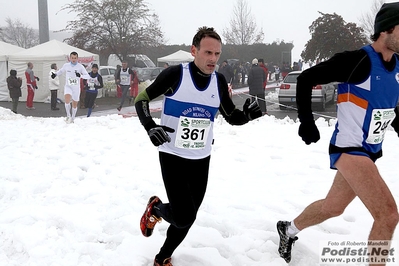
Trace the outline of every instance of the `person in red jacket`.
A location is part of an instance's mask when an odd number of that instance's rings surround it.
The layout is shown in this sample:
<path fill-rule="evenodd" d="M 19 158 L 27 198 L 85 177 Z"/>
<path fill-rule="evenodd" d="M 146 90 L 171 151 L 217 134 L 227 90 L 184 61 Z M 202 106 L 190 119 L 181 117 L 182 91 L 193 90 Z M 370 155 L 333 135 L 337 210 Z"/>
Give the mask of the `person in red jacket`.
<path fill-rule="evenodd" d="M 26 65 L 28 66 L 25 72 L 26 81 L 27 85 L 27 95 L 26 108 L 30 110 L 36 109 L 33 106 L 33 101 L 35 90 L 38 89 L 37 85 L 36 80 L 39 81 L 39 78 L 35 76 L 34 77 L 33 67 L 33 63 L 30 62 Z"/>
<path fill-rule="evenodd" d="M 258 62 L 260 67 L 264 70 L 266 77 L 267 77 L 269 77 L 268 76 L 268 69 L 265 64 L 264 61 L 264 59 L 259 59 Z M 266 89 L 267 80 L 267 78 L 266 79 L 266 80 L 264 80 L 263 84 L 263 88 Z"/>
<path fill-rule="evenodd" d="M 136 70 L 133 70 L 134 75 L 131 75 L 132 80 L 131 84 L 130 91 L 129 105 L 133 102 L 138 94 L 138 87 L 139 81 L 138 76 Z"/>

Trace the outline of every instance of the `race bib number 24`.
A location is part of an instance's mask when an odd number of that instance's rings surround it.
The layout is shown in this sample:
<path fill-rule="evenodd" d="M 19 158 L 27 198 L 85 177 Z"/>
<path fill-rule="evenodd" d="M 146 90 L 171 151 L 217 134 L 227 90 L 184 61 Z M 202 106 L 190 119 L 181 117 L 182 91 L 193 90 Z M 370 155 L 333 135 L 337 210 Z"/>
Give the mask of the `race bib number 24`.
<path fill-rule="evenodd" d="M 372 144 L 378 144 L 382 142 L 383 141 L 386 130 L 391 123 L 395 117 L 395 113 L 393 108 L 389 109 L 374 109 L 372 113 L 369 130 L 368 137 L 366 141 L 367 143 Z"/>

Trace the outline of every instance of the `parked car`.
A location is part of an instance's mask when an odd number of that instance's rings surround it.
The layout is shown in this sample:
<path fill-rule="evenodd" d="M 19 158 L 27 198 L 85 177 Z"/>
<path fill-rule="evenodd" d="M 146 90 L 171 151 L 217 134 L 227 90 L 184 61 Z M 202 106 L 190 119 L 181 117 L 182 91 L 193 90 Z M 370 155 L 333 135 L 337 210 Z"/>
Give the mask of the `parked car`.
<path fill-rule="evenodd" d="M 116 67 L 110 66 L 100 66 L 99 69 L 100 75 L 102 76 L 103 80 L 103 82 L 111 82 L 115 83 L 115 79 Z"/>
<path fill-rule="evenodd" d="M 111 94 L 116 93 L 115 76 L 116 71 L 116 67 L 110 66 L 99 66 L 99 72 L 103 79 L 104 87 L 101 92 L 103 96 L 108 96 Z M 100 95 L 100 90 L 99 93 Z"/>
<path fill-rule="evenodd" d="M 155 67 L 155 65 L 153 61 L 146 55 L 140 54 L 128 54 L 125 59 L 127 60 L 128 64 L 128 66 L 138 68 Z M 119 58 L 116 54 L 110 54 L 108 60 L 108 65 L 113 66 L 122 65 L 122 64 Z"/>
<path fill-rule="evenodd" d="M 148 67 L 146 68 L 138 68 L 136 69 L 139 81 L 139 82 L 143 82 L 147 80 L 153 81 L 164 69 L 163 67 Z"/>
<path fill-rule="evenodd" d="M 289 72 L 282 82 L 279 89 L 278 97 L 280 105 L 281 110 L 287 109 L 286 105 L 287 106 L 292 106 L 296 107 L 296 93 L 297 77 L 300 75 L 302 71 L 293 71 Z M 312 90 L 312 108 L 323 111 L 326 107 L 326 103 L 334 103 L 335 99 L 336 91 L 336 83 L 330 83 L 328 84 L 315 86 Z"/>

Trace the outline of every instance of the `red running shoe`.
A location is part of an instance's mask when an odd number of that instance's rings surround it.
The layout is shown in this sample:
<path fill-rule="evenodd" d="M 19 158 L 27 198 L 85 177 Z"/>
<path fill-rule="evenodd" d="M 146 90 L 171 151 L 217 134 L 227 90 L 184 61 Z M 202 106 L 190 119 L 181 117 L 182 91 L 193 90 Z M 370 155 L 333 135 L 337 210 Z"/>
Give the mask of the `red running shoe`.
<path fill-rule="evenodd" d="M 161 222 L 163 218 L 155 216 L 152 212 L 153 208 L 156 203 L 162 203 L 160 199 L 156 196 L 152 196 L 149 200 L 144 213 L 140 221 L 140 228 L 143 235 L 143 236 L 148 237 L 152 235 L 154 227 L 155 227 L 156 223 Z"/>
<path fill-rule="evenodd" d="M 154 265 L 152 266 L 173 266 L 171 262 L 171 258 L 169 258 L 165 259 L 162 263 L 162 264 L 157 261 L 155 258 L 154 262 Z"/>

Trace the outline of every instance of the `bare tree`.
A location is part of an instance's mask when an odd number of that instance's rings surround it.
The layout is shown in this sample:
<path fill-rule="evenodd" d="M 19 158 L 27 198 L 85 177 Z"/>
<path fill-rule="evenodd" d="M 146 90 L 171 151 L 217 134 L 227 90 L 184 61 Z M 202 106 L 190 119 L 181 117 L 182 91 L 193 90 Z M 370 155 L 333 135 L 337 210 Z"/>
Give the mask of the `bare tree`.
<path fill-rule="evenodd" d="M 258 30 L 257 25 L 246 0 L 237 0 L 236 5 L 233 10 L 233 15 L 230 21 L 230 28 L 224 29 L 222 35 L 224 38 L 226 44 L 245 45 L 256 43 L 262 43 L 264 36 L 263 29 Z"/>
<path fill-rule="evenodd" d="M 385 0 L 374 0 L 374 1 L 371 7 L 370 12 L 363 14 L 362 15 L 359 19 L 360 23 L 360 26 L 364 29 L 364 33 L 370 43 L 371 41 L 371 35 L 374 34 L 374 23 L 375 17 L 382 5 L 384 4 Z"/>
<path fill-rule="evenodd" d="M 24 48 L 29 48 L 39 44 L 39 37 L 37 33 L 31 28 L 27 25 L 22 23 L 19 19 L 13 20 L 11 18 L 7 17 L 5 21 L 7 25 L 0 29 L 0 39 L 5 42 Z"/>
<path fill-rule="evenodd" d="M 89 51 L 98 52 L 103 55 L 108 54 L 117 54 L 120 60 L 126 59 L 127 54 L 133 53 L 143 47 L 149 47 L 159 46 L 163 41 L 163 34 L 160 28 L 159 20 L 157 15 L 150 12 L 146 3 L 142 0 L 75 0 L 74 2 L 66 5 L 62 10 L 69 10 L 70 12 L 77 13 L 77 18 L 72 21 L 68 21 L 66 29 L 73 31 L 73 36 L 67 40 L 70 44 Z"/>

